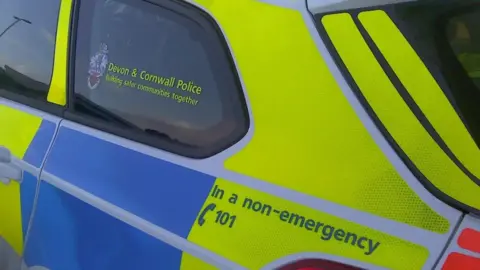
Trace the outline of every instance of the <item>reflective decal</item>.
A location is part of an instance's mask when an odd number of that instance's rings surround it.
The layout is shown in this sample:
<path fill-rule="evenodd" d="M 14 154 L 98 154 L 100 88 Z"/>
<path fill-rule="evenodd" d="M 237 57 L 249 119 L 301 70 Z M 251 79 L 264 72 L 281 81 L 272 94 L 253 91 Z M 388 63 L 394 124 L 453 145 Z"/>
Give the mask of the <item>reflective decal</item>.
<path fill-rule="evenodd" d="M 426 248 L 335 216 L 303 206 L 287 200 L 222 179 L 217 179 L 197 217 L 188 237 L 189 240 L 249 269 L 259 269 L 276 260 L 283 257 L 303 252 L 318 252 L 340 256 L 380 266 L 401 269 L 420 269 L 428 257 L 428 252 Z"/>
<path fill-rule="evenodd" d="M 476 270 L 480 269 L 480 258 L 477 258 L 454 252 L 454 253 L 449 254 L 443 266 L 442 265 L 442 270 Z"/>
<path fill-rule="evenodd" d="M 97 88 L 101 81 L 101 79 L 105 73 L 108 63 L 108 47 L 106 43 L 102 43 L 99 48 L 98 52 L 90 58 L 89 70 L 88 71 L 89 75 L 88 80 L 88 87 L 93 90 Z"/>
<path fill-rule="evenodd" d="M 461 248 L 478 253 L 480 253 L 480 231 L 475 230 L 470 228 L 465 228 L 461 233 L 457 241 L 458 244 Z"/>

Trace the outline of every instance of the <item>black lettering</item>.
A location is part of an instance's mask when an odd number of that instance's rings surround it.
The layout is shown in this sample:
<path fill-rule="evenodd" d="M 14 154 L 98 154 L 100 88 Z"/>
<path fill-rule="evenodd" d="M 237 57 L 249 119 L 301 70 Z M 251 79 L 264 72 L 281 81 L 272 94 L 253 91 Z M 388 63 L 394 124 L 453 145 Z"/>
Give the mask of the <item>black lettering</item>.
<path fill-rule="evenodd" d="M 245 198 L 242 206 L 244 208 L 251 209 L 253 202 L 253 200 L 249 198 Z"/>
<path fill-rule="evenodd" d="M 289 212 L 285 211 L 282 211 L 280 214 L 280 220 L 284 221 L 284 222 L 288 221 L 289 216 Z"/>
<path fill-rule="evenodd" d="M 270 215 L 273 207 L 267 204 L 263 204 L 262 202 L 258 201 L 253 201 L 253 200 L 249 198 L 245 198 L 243 203 L 243 207 L 245 208 L 251 209 L 256 212 L 260 212 L 265 215 L 269 216 Z"/>
<path fill-rule="evenodd" d="M 289 221 L 289 223 L 293 223 L 296 226 L 303 227 L 305 221 L 305 217 L 302 216 L 297 214 L 292 213 L 290 216 Z"/>
<path fill-rule="evenodd" d="M 370 255 L 379 247 L 380 243 L 381 242 L 377 242 L 374 244 L 373 240 L 369 239 L 368 242 L 369 244 L 368 251 L 364 253 L 367 255 Z"/>
<path fill-rule="evenodd" d="M 345 243 L 349 243 L 349 242 L 352 244 L 350 245 L 355 245 L 357 240 L 357 235 L 353 233 L 347 232 L 346 237 L 344 241 Z M 351 238 L 352 238 L 352 241 L 348 240 Z"/>
<path fill-rule="evenodd" d="M 311 219 L 307 219 L 305 223 L 305 228 L 310 231 L 314 229 L 315 227 L 316 222 L 315 221 Z"/>
<path fill-rule="evenodd" d="M 238 199 L 238 195 L 234 193 L 230 196 L 230 197 L 228 201 L 232 204 L 236 204 L 236 203 Z"/>
<path fill-rule="evenodd" d="M 252 209 L 256 212 L 261 211 L 262 209 L 262 204 L 259 202 L 257 201 L 253 203 Z"/>
<path fill-rule="evenodd" d="M 341 241 L 342 241 L 344 236 L 345 236 L 345 231 L 341 230 L 343 229 L 338 229 L 337 231 L 336 229 L 334 236 L 336 240 Z"/>
<path fill-rule="evenodd" d="M 324 224 L 320 222 L 317 222 L 315 228 L 314 232 L 315 230 L 316 234 L 320 228 L 320 226 L 321 228 Z"/>
<path fill-rule="evenodd" d="M 365 247 L 362 243 L 365 241 L 369 240 L 368 239 L 364 237 L 360 237 L 357 242 L 357 246 L 361 248 L 361 249 L 365 249 Z"/>
<path fill-rule="evenodd" d="M 224 190 L 221 189 L 217 186 L 219 185 L 215 185 L 213 189 L 212 188 L 211 196 L 215 198 L 223 199 L 224 194 Z"/>
<path fill-rule="evenodd" d="M 321 239 L 326 240 L 330 240 L 332 237 L 335 230 L 335 228 L 329 225 L 325 225 L 322 230 L 322 234 Z"/>

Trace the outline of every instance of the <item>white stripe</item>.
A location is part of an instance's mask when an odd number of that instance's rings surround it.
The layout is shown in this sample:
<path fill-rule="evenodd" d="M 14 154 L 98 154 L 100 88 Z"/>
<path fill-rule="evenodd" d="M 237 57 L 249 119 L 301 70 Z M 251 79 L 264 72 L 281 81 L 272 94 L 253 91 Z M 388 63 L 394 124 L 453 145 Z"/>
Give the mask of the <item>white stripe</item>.
<path fill-rule="evenodd" d="M 352 9 L 379 6 L 391 4 L 395 4 L 405 2 L 419 1 L 417 0 L 360 0 L 362 1 L 356 0 L 307 0 L 308 9 L 315 14 L 319 13 L 323 13 L 337 11 L 343 11 Z"/>
<path fill-rule="evenodd" d="M 22 171 L 27 172 L 31 174 L 36 177 L 38 177 L 40 170 L 40 168 L 36 168 L 36 167 L 28 163 L 23 160 L 13 157 L 12 158 L 12 164 L 16 166 L 22 170 Z"/>
<path fill-rule="evenodd" d="M 101 132 L 70 122 L 63 122 L 65 126 L 100 138 L 104 140 L 118 144 L 121 146 L 131 148 L 156 158 L 171 162 L 184 167 L 246 186 L 256 190 L 264 192 L 317 210 L 321 212 L 345 219 L 385 233 L 429 248 L 431 252 L 439 252 L 444 245 L 452 227 L 452 225 L 447 234 L 439 234 L 392 220 L 384 218 L 368 213 L 360 211 L 316 197 L 308 195 L 247 176 L 225 170 L 222 164 L 206 160 L 192 160 L 184 161 L 182 157 L 167 158 L 163 151 L 157 149 L 153 149 L 106 133 L 98 134 Z M 451 225 L 455 224 L 456 219 L 450 219 Z M 454 214 L 458 213 L 455 209 Z"/>
<path fill-rule="evenodd" d="M 69 194 L 118 219 L 141 231 L 166 243 L 180 250 L 188 253 L 204 261 L 222 269 L 245 269 L 245 268 L 214 253 L 191 242 L 181 237 L 155 225 L 131 213 L 124 210 L 89 193 L 47 172 L 42 172 L 42 180 Z"/>

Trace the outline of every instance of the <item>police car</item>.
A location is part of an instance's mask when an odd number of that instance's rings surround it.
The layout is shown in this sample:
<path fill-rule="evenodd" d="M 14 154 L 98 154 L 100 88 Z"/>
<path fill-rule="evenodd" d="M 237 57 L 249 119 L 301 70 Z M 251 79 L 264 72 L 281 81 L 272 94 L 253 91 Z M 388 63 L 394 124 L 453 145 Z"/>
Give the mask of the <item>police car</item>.
<path fill-rule="evenodd" d="M 413 1 L 399 0 L 148 0 L 2 0 L 0 6 L 0 269 L 86 270 L 157 269 L 207 270 L 211 269 L 348 270 L 365 269 L 480 269 L 480 0 Z"/>

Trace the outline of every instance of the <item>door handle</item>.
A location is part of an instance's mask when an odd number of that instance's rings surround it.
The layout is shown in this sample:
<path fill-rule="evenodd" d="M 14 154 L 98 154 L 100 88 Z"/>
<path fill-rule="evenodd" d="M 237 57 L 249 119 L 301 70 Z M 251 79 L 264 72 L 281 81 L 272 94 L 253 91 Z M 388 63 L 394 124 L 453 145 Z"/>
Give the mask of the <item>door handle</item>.
<path fill-rule="evenodd" d="M 4 184 L 9 184 L 11 180 L 19 182 L 21 182 L 23 174 L 21 169 L 16 166 L 16 165 L 12 163 L 12 156 L 10 151 L 6 148 L 2 146 L 0 146 L 0 182 Z"/>

